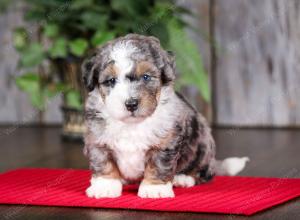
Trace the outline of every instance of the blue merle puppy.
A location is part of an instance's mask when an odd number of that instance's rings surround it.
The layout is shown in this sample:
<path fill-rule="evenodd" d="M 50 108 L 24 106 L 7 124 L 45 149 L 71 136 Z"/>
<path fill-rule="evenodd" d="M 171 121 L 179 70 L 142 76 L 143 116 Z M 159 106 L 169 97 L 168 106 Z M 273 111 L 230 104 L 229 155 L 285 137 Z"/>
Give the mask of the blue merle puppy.
<path fill-rule="evenodd" d="M 138 192 L 138 196 L 144 198 L 159 198 L 174 197 L 173 186 L 184 187 L 190 187 L 211 180 L 215 174 L 234 175 L 242 170 L 248 158 L 230 158 L 220 162 L 215 159 L 215 143 L 205 119 L 178 93 L 174 91 L 175 69 L 174 57 L 172 53 L 161 48 L 159 40 L 154 37 L 150 37 L 134 34 L 130 34 L 109 42 L 97 50 L 95 54 L 83 64 L 83 78 L 85 85 L 89 92 L 86 102 L 85 114 L 87 130 L 85 137 L 85 144 L 84 153 L 89 159 L 92 172 L 91 185 L 86 191 L 88 197 L 100 198 L 105 197 L 119 197 L 122 193 L 122 184 L 141 181 Z"/>

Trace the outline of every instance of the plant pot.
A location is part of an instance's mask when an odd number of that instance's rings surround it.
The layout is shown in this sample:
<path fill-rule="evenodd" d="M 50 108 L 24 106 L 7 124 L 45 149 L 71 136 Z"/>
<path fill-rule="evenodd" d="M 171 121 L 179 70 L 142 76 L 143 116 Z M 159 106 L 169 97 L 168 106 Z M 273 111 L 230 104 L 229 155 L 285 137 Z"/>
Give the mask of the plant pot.
<path fill-rule="evenodd" d="M 63 140 L 70 141 L 83 141 L 83 135 L 86 129 L 84 121 L 84 115 L 82 110 L 75 109 L 73 108 L 63 106 L 61 109 L 63 114 L 63 118 L 62 135 Z"/>
<path fill-rule="evenodd" d="M 85 131 L 84 118 L 83 110 L 79 110 L 78 108 L 69 107 L 71 106 L 67 103 L 65 94 L 64 93 L 63 105 L 61 109 L 63 116 L 62 134 L 61 135 L 63 140 L 78 141 L 82 141 L 84 132 Z M 60 81 L 67 85 L 71 88 L 75 90 L 80 92 L 82 99 L 85 95 L 85 91 L 81 79 L 81 64 L 82 60 L 71 56 L 65 59 L 56 59 L 52 61 L 59 75 Z"/>

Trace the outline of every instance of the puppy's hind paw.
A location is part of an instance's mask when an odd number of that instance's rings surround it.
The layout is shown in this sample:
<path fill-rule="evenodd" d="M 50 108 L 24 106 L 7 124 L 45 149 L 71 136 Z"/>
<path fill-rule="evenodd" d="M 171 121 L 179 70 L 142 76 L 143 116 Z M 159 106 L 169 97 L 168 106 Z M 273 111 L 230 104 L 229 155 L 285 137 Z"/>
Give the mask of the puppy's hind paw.
<path fill-rule="evenodd" d="M 120 180 L 116 179 L 112 179 L 100 177 L 94 177 L 91 179 L 91 183 L 90 187 L 88 187 L 86 191 L 86 195 L 91 198 L 97 198 L 95 199 L 104 198 L 113 198 L 121 196 L 122 192 L 122 184 Z"/>
<path fill-rule="evenodd" d="M 165 183 L 167 184 L 151 184 L 142 182 L 139 187 L 138 194 L 139 197 L 144 198 L 171 198 L 175 196 L 172 187 L 172 183 L 170 182 Z"/>
<path fill-rule="evenodd" d="M 178 174 L 180 175 L 175 175 L 173 181 L 173 185 L 177 187 L 191 187 L 195 185 L 195 181 L 194 177 L 188 175 L 182 174 Z"/>

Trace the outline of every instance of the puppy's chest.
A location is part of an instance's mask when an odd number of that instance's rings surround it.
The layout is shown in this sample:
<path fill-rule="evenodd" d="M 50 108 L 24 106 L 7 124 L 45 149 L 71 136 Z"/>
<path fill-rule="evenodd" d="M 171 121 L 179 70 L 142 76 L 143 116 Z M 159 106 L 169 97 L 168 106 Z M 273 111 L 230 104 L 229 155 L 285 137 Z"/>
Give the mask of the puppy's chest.
<path fill-rule="evenodd" d="M 116 145 L 118 146 L 113 147 L 114 155 L 119 169 L 121 173 L 124 178 L 133 180 L 142 177 L 145 167 L 145 157 L 146 151 L 142 149 L 136 148 L 136 150 L 134 151 L 128 150 L 124 150 L 124 146 L 120 145 Z"/>
<path fill-rule="evenodd" d="M 115 158 L 119 169 L 123 176 L 127 179 L 136 179 L 142 177 L 145 167 L 145 157 L 147 152 L 156 141 L 157 143 L 157 138 L 151 134 L 153 132 L 146 131 L 143 127 L 125 126 L 125 127 L 113 125 L 114 126 L 107 126 L 106 130 L 104 133 L 103 140 L 109 147 L 113 152 Z"/>

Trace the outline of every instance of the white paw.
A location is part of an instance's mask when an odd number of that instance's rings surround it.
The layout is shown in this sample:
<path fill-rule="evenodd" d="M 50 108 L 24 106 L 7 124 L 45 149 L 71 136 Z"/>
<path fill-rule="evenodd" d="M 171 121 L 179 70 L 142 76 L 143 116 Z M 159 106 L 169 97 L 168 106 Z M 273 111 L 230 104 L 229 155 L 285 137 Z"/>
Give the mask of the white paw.
<path fill-rule="evenodd" d="M 178 174 L 180 175 L 175 175 L 173 181 L 173 185 L 177 187 L 191 187 L 195 185 L 195 181 L 194 177 L 188 175 L 182 174 Z"/>
<path fill-rule="evenodd" d="M 100 177 L 93 177 L 92 176 L 90 188 L 89 186 L 86 191 L 86 195 L 91 198 L 97 198 L 95 199 L 102 198 L 113 198 L 121 196 L 122 192 L 122 184 L 120 180 L 116 179 L 112 179 Z"/>
<path fill-rule="evenodd" d="M 167 184 L 150 184 L 144 183 L 142 182 L 139 187 L 138 194 L 139 197 L 144 198 L 168 198 L 173 197 L 175 196 L 172 187 L 172 183 L 170 182 L 165 183 Z"/>

